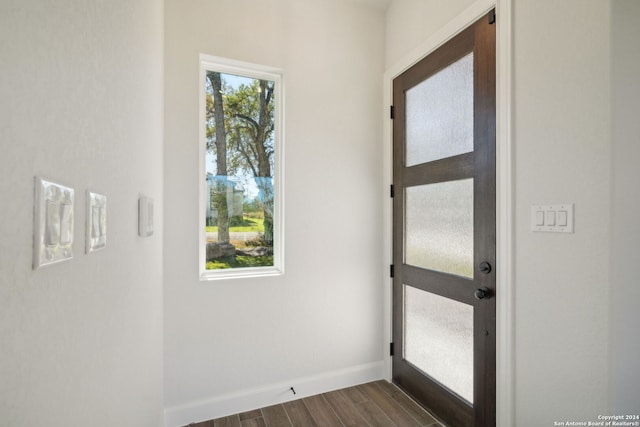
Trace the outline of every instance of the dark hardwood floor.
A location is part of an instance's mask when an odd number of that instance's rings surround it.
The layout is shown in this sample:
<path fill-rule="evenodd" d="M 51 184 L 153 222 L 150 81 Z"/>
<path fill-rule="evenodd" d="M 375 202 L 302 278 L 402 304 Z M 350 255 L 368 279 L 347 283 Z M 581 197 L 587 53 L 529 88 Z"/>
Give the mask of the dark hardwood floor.
<path fill-rule="evenodd" d="M 408 397 L 394 385 L 382 380 L 327 393 L 291 401 L 285 403 L 199 423 L 192 423 L 187 427 L 336 427 L 359 426 L 382 427 L 418 427 L 422 426 L 445 427 Z"/>

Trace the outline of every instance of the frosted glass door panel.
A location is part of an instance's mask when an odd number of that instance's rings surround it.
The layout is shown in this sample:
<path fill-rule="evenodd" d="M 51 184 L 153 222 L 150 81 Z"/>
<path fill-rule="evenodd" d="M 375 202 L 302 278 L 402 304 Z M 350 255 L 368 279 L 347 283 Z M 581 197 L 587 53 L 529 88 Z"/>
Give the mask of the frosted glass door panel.
<path fill-rule="evenodd" d="M 449 389 L 469 402 L 473 404 L 473 307 L 469 305 L 404 285 L 404 323 L 404 356 L 405 360 Z"/>
<path fill-rule="evenodd" d="M 410 166 L 473 151 L 473 54 L 471 53 L 435 74 L 405 93 L 406 111 L 406 164 Z"/>
<path fill-rule="evenodd" d="M 455 181 L 411 187 L 406 188 L 405 201 L 405 263 L 411 265 L 470 278 L 473 276 L 473 178 Z"/>

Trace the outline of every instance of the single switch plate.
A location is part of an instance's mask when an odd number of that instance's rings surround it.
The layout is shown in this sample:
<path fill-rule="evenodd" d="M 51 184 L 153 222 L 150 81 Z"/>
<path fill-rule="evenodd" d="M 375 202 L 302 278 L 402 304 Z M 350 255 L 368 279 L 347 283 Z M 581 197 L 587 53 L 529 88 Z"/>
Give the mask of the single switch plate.
<path fill-rule="evenodd" d="M 74 204 L 74 189 L 35 177 L 34 224 L 33 268 L 37 269 L 43 266 L 67 260 L 73 258 Z"/>
<path fill-rule="evenodd" d="M 106 216 L 107 200 L 105 195 L 87 191 L 86 233 L 86 253 L 88 254 L 103 248 L 106 246 L 106 226 L 107 218 Z"/>
<path fill-rule="evenodd" d="M 533 205 L 531 208 L 531 230 L 535 232 L 574 233 L 574 204 L 566 203 L 568 204 L 550 205 Z"/>

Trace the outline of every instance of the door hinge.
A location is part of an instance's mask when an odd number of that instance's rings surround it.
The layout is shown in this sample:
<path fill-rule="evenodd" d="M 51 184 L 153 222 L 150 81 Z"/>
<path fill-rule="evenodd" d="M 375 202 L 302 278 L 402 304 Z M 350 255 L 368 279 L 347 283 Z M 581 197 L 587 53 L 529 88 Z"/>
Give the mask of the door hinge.
<path fill-rule="evenodd" d="M 390 265 L 390 277 L 393 278 L 395 273 L 394 269 L 394 265 L 392 265 L 394 264 Z"/>
<path fill-rule="evenodd" d="M 389 348 L 390 346 L 389 351 L 390 356 L 394 356 L 394 344 L 395 343 L 391 342 Z"/>
<path fill-rule="evenodd" d="M 488 22 L 490 25 L 495 23 L 496 21 L 496 16 L 495 9 L 493 9 L 489 12 L 488 17 Z"/>
<path fill-rule="evenodd" d="M 394 106 L 390 106 L 390 119 L 394 119 Z"/>
<path fill-rule="evenodd" d="M 395 195 L 394 189 L 394 185 L 390 185 L 390 196 L 392 199 Z"/>

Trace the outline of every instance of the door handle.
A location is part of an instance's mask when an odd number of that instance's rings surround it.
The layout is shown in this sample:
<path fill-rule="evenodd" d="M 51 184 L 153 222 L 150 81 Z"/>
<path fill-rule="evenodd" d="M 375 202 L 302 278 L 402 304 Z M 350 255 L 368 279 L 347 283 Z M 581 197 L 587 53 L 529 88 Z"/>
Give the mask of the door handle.
<path fill-rule="evenodd" d="M 474 293 L 474 297 L 479 300 L 486 299 L 484 298 L 489 298 L 493 295 L 490 289 L 486 287 L 485 287 L 477 289 Z"/>

